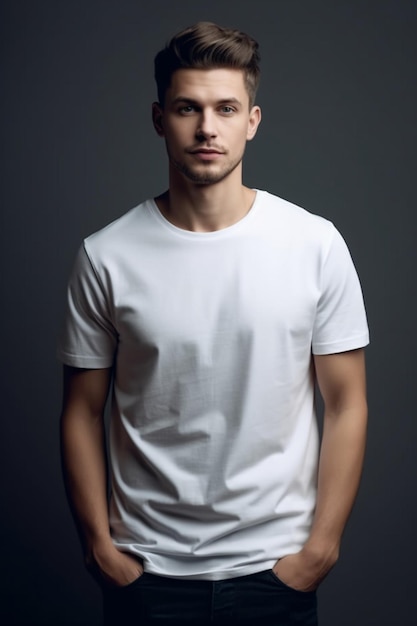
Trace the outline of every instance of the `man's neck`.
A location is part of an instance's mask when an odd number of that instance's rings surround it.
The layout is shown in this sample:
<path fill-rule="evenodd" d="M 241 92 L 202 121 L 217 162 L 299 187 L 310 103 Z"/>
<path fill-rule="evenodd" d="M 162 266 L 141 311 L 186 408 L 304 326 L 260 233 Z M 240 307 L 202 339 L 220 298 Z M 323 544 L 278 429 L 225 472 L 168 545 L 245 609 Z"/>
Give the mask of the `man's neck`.
<path fill-rule="evenodd" d="M 197 232 L 211 232 L 223 229 L 241 220 L 249 211 L 254 201 L 256 195 L 254 191 L 242 185 L 242 183 L 227 179 L 215 184 L 208 185 L 186 184 L 170 181 L 170 189 L 156 199 L 156 203 L 163 216 L 174 225 L 185 230 Z"/>

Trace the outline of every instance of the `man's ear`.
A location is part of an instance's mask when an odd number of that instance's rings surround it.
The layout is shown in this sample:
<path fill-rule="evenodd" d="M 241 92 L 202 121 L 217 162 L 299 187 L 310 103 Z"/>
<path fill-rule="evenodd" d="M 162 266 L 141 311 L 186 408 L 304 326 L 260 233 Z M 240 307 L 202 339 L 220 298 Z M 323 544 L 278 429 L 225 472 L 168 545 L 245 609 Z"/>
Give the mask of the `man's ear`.
<path fill-rule="evenodd" d="M 154 127 L 157 133 L 160 137 L 164 137 L 163 120 L 163 110 L 159 102 L 154 102 L 152 105 L 152 118 Z"/>
<path fill-rule="evenodd" d="M 261 110 L 259 106 L 256 105 L 252 107 L 249 116 L 248 128 L 247 137 L 248 142 L 255 137 L 258 128 L 261 121 Z"/>

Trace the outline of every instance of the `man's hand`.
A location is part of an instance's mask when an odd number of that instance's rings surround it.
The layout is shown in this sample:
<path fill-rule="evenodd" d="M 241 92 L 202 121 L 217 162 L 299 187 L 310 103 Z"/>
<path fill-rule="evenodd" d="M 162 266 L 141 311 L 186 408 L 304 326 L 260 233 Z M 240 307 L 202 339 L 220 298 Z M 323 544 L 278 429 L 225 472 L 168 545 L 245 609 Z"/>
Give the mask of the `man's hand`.
<path fill-rule="evenodd" d="M 273 568 L 275 575 L 286 585 L 298 591 L 308 592 L 316 590 L 319 585 L 326 576 L 335 563 L 337 559 L 336 557 L 330 557 L 324 558 L 312 553 L 305 549 L 295 554 L 284 557 L 276 562 Z"/>
<path fill-rule="evenodd" d="M 86 565 L 88 569 L 100 586 L 112 586 L 120 587 L 128 585 L 140 577 L 143 573 L 143 567 L 139 560 L 132 556 L 119 551 L 111 542 L 107 542 L 94 547 L 86 558 Z"/>

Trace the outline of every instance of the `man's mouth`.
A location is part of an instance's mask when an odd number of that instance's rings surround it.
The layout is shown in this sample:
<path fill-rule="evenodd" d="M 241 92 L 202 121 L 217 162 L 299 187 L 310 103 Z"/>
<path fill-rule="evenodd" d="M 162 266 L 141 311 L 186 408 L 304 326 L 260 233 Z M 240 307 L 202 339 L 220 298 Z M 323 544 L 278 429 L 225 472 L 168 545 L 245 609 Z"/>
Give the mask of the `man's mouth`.
<path fill-rule="evenodd" d="M 223 154 L 223 152 L 219 150 L 212 148 L 199 148 L 189 151 L 193 154 Z"/>
<path fill-rule="evenodd" d="M 225 153 L 221 150 L 216 148 L 204 147 L 200 147 L 187 151 L 196 158 L 203 161 L 208 161 L 215 160 L 221 157 Z"/>

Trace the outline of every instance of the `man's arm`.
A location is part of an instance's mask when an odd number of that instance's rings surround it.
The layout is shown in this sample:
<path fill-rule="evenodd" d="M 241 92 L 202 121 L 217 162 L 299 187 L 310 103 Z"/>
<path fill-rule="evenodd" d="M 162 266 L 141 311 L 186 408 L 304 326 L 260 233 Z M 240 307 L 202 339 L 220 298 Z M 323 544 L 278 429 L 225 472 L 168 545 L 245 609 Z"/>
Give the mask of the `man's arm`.
<path fill-rule="evenodd" d="M 107 478 L 105 436 L 103 414 L 111 377 L 111 369 L 81 369 L 64 366 L 64 389 L 63 410 L 61 418 L 61 439 L 62 459 L 65 483 L 70 504 L 83 546 L 87 566 L 99 582 L 115 584 L 120 586 L 128 584 L 143 573 L 142 565 L 135 559 L 117 550 L 114 545 L 110 536 L 107 499 Z"/>
<path fill-rule="evenodd" d="M 364 351 L 361 349 L 338 354 L 314 356 L 317 380 L 324 403 L 323 435 L 320 452 L 316 509 L 310 536 L 302 550 L 298 553 L 279 560 L 273 570 L 283 582 L 296 589 L 307 591 L 315 589 L 338 559 L 341 538 L 358 489 L 363 462 L 366 435 L 367 412 Z"/>

